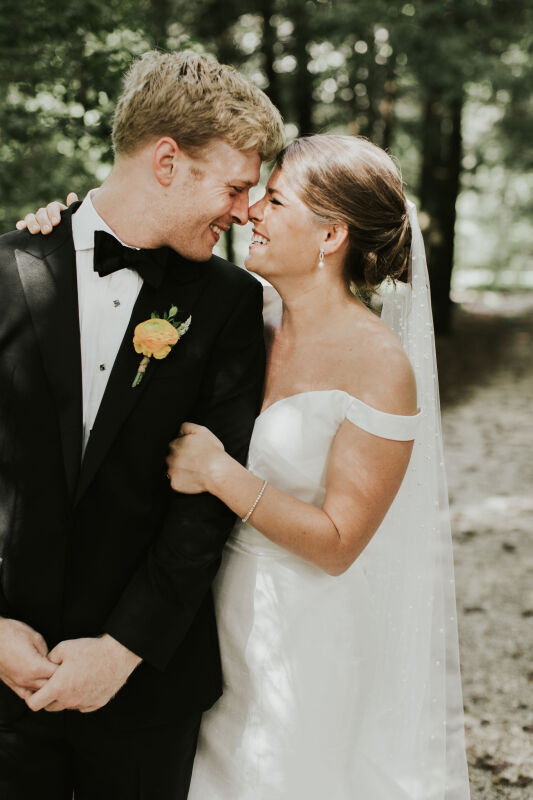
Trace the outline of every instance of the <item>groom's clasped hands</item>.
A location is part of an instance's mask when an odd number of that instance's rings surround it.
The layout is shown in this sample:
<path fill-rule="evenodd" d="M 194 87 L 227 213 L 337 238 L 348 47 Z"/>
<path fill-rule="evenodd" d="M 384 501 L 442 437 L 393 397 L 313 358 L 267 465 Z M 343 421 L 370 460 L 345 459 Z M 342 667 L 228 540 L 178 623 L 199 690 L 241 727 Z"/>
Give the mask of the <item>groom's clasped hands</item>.
<path fill-rule="evenodd" d="M 1 618 L 0 623 L 0 679 L 25 701 L 32 711 L 59 711 L 67 709 L 89 712 L 105 706 L 124 684 L 141 659 L 113 638 L 106 634 L 97 638 L 84 638 L 62 641 L 49 652 L 44 638 L 36 631 L 19 620 Z"/>

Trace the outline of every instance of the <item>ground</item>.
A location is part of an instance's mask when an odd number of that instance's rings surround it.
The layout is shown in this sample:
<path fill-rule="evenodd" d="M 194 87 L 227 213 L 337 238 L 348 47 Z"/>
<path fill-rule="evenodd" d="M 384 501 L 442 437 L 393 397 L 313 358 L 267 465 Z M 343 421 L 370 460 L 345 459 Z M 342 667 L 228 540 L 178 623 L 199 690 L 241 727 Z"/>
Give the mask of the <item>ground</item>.
<path fill-rule="evenodd" d="M 533 405 L 533 296 L 470 292 L 456 309 L 453 336 L 438 341 L 444 436 L 454 538 L 457 596 L 468 754 L 473 800 L 533 800 L 533 427 L 531 416 Z"/>

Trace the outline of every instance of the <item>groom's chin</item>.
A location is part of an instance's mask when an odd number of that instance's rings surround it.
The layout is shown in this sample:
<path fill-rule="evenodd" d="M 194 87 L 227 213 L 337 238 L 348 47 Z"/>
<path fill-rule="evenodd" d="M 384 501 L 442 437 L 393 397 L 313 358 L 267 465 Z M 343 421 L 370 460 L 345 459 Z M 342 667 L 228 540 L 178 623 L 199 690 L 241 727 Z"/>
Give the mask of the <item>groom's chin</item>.
<path fill-rule="evenodd" d="M 209 261 L 213 255 L 213 247 L 206 246 L 202 248 L 192 248 L 185 246 L 180 246 L 178 244 L 169 246 L 173 249 L 181 256 L 191 262 L 204 263 Z"/>

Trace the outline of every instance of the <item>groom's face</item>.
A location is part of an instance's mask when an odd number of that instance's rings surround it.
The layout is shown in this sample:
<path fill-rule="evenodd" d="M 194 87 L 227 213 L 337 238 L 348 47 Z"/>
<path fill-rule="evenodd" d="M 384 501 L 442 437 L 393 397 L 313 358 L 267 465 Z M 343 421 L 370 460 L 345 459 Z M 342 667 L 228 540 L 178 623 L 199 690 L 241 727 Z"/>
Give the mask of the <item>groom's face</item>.
<path fill-rule="evenodd" d="M 223 233 L 229 229 L 233 223 L 244 225 L 248 220 L 249 191 L 259 180 L 261 160 L 259 154 L 238 151 L 222 140 L 214 140 L 197 156 L 193 157 L 181 151 L 175 178 L 169 191 L 167 210 L 167 244 L 184 256 L 193 260 L 202 261 L 210 258 L 213 248 Z"/>

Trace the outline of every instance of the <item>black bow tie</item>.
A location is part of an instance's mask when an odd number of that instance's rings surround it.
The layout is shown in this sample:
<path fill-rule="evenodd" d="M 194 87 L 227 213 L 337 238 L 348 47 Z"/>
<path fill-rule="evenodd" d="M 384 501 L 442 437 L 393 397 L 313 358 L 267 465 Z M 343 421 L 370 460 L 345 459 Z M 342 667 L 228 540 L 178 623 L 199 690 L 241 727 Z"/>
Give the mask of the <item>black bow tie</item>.
<path fill-rule="evenodd" d="M 154 288 L 158 288 L 164 277 L 169 250 L 166 246 L 155 249 L 135 249 L 123 245 L 113 236 L 105 231 L 97 230 L 94 235 L 94 270 L 102 277 L 122 269 L 127 268 L 137 271 L 142 278 Z"/>

